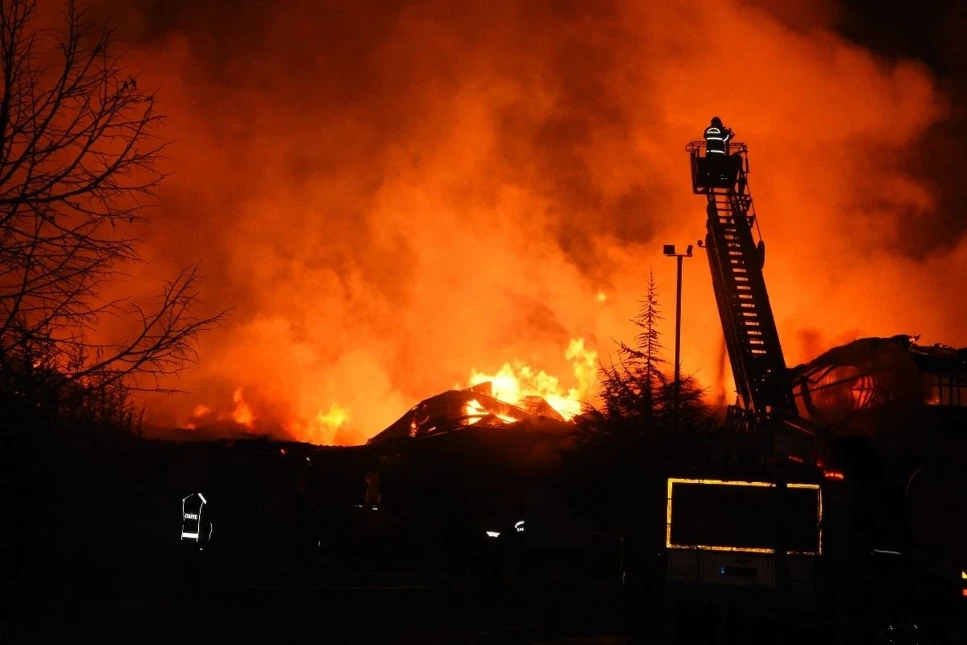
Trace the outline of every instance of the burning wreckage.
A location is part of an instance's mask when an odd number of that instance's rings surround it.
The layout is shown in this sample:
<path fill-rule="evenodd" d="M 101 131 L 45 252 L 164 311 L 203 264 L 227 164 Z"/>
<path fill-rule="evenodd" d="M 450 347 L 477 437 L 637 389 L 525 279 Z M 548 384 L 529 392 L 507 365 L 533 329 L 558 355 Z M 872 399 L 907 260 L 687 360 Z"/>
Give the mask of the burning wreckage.
<path fill-rule="evenodd" d="M 863 437 L 886 449 L 909 450 L 923 449 L 948 435 L 957 438 L 959 430 L 967 430 L 967 349 L 938 344 L 926 346 L 917 344 L 918 336 L 898 335 L 889 338 L 867 337 L 831 349 L 809 362 L 789 369 L 797 410 L 804 419 L 832 428 L 836 438 Z M 382 432 L 370 439 L 369 445 L 392 439 L 427 437 L 451 432 L 472 426 L 567 434 L 573 430 L 573 425 L 539 396 L 526 397 L 518 406 L 494 398 L 491 383 L 487 382 L 464 390 L 451 390 L 422 401 Z"/>
<path fill-rule="evenodd" d="M 311 459 L 323 479 L 328 516 L 339 517 L 346 499 L 358 500 L 353 514 L 335 522 L 344 527 L 329 548 L 349 559 L 403 551 L 410 562 L 442 558 L 453 563 L 489 562 L 498 553 L 528 554 L 526 559 L 543 571 L 561 569 L 557 557 L 565 553 L 564 562 L 578 563 L 591 542 L 590 526 L 561 496 L 553 482 L 561 450 L 571 439 L 575 426 L 540 397 L 528 397 L 513 405 L 495 397 L 489 381 L 463 390 L 450 390 L 421 401 L 362 447 L 320 449 Z M 366 472 L 365 494 L 360 485 Z"/>
<path fill-rule="evenodd" d="M 809 420 L 831 428 L 837 439 L 866 438 L 886 454 L 923 454 L 932 446 L 944 445 L 944 438 L 956 439 L 967 423 L 967 348 L 959 349 L 943 345 L 920 346 L 916 344 L 917 336 L 899 335 L 889 338 L 862 338 L 827 351 L 810 362 L 791 369 L 794 395 L 800 415 Z"/>
<path fill-rule="evenodd" d="M 558 466 L 560 452 L 573 435 L 574 425 L 540 397 L 529 397 L 514 405 L 495 398 L 490 382 L 466 389 L 447 391 L 420 402 L 366 444 L 359 446 L 317 446 L 261 441 L 219 441 L 211 448 L 218 458 L 208 458 L 205 494 L 222 516 L 214 519 L 216 540 L 205 551 L 215 561 L 225 562 L 223 576 L 245 575 L 233 554 L 233 537 L 273 547 L 246 546 L 246 553 L 273 553 L 311 560 L 317 556 L 339 567 L 370 569 L 441 567 L 472 571 L 478 576 L 512 564 L 503 558 L 527 555 L 530 569 L 561 572 L 579 562 L 591 541 L 590 525 L 556 492 L 552 474 Z M 252 495 L 255 490 L 297 502 L 291 510 Z M 247 518 L 259 527 L 235 527 L 234 517 Z M 259 464 L 260 470 L 236 468 L 239 460 Z M 193 490 L 202 485 L 186 482 L 178 489 Z M 305 470 L 304 479 L 281 476 Z M 276 474 L 275 480 L 266 478 L 262 470 Z M 283 539 L 285 548 L 268 543 Z"/>
<path fill-rule="evenodd" d="M 921 591 L 932 589 L 938 593 L 934 600 L 953 597 L 967 599 L 967 551 L 962 537 L 967 533 L 967 515 L 963 501 L 967 499 L 967 349 L 937 344 L 928 346 L 917 345 L 917 336 L 899 335 L 888 338 L 862 338 L 830 350 L 808 363 L 791 369 L 796 402 L 801 416 L 832 428 L 835 441 L 856 446 L 868 445 L 879 457 L 871 461 L 882 474 L 893 472 L 893 476 L 869 478 L 880 495 L 897 503 L 878 526 L 891 526 L 885 532 L 896 553 L 909 549 L 914 553 Z"/>
<path fill-rule="evenodd" d="M 370 445 L 393 439 L 418 438 L 440 435 L 473 426 L 477 428 L 510 428 L 516 430 L 560 434 L 570 432 L 574 427 L 543 398 L 538 396 L 528 396 L 523 398 L 518 406 L 500 400 L 494 396 L 491 382 L 485 382 L 463 390 L 451 390 L 427 399 L 419 403 L 386 429 L 369 440 Z"/>

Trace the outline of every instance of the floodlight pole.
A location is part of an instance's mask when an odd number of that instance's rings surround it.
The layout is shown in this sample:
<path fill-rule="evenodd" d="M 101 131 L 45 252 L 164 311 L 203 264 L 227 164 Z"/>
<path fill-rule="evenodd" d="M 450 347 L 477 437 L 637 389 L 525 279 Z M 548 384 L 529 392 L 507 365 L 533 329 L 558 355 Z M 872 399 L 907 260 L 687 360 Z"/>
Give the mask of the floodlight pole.
<path fill-rule="evenodd" d="M 664 255 L 671 257 L 675 257 L 677 261 L 676 307 L 675 347 L 674 362 L 674 386 L 675 424 L 677 429 L 680 397 L 680 368 L 681 364 L 680 355 L 681 325 L 682 299 L 683 265 L 683 258 L 692 257 L 692 245 L 688 245 L 685 253 L 677 253 L 674 245 L 664 245 Z"/>
<path fill-rule="evenodd" d="M 677 408 L 677 399 L 680 382 L 680 351 L 681 329 L 682 291 L 683 267 L 683 255 L 679 254 L 676 256 L 677 262 L 677 279 L 676 312 L 675 346 L 674 357 L 674 379 L 676 395 L 676 410 Z"/>

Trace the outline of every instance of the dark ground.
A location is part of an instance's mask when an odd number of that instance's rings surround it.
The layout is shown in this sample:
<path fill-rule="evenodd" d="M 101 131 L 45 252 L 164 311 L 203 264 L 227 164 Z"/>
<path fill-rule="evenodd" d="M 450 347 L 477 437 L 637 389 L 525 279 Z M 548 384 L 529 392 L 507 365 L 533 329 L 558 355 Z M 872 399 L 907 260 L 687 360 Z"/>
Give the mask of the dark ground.
<path fill-rule="evenodd" d="M 341 565 L 321 572 L 297 567 L 295 575 L 248 575 L 246 558 L 221 554 L 223 576 L 203 574 L 177 542 L 181 495 L 196 488 L 172 466 L 171 446 L 159 446 L 147 452 L 140 444 L 100 445 L 81 440 L 73 449 L 53 450 L 50 443 L 8 447 L 3 454 L 14 459 L 5 470 L 5 530 L 1 557 L 5 595 L 0 643 L 94 640 L 99 643 L 290 643 L 635 643 L 875 643 L 875 629 L 886 618 L 901 617 L 905 602 L 887 588 L 897 575 L 872 580 L 869 589 L 832 583 L 839 595 L 826 597 L 826 607 L 792 621 L 762 611 L 743 617 L 734 614 L 722 626 L 723 606 L 699 603 L 671 612 L 665 594 L 661 562 L 652 562 L 655 548 L 640 548 L 631 568 L 648 572 L 620 588 L 613 530 L 601 544 L 595 543 L 587 565 L 562 572 L 558 556 L 541 580 L 498 585 L 463 578 L 450 567 L 467 567 L 467 562 L 450 561 L 442 568 L 414 571 L 413 562 L 433 562 L 433 558 L 401 558 L 408 570 L 388 561 L 374 567 L 346 557 L 360 537 L 349 532 L 334 549 Z M 966 642 L 964 627 L 950 622 L 947 607 L 934 619 L 930 602 L 922 602 L 915 612 L 932 631 L 916 645 L 958 645 Z M 438 482 L 456 482 L 449 470 L 443 476 L 425 464 L 454 462 L 431 454 L 424 460 L 411 455 L 399 472 L 412 473 L 409 486 L 439 490 Z M 820 615 L 830 616 L 830 606 L 853 603 L 852 627 L 835 640 Z M 478 552 L 460 547 L 433 522 L 424 531 L 439 540 L 422 554 Z M 455 518 L 439 509 L 472 508 L 441 497 L 416 514 L 422 517 Z M 348 452 L 346 485 L 358 485 L 368 463 L 357 466 Z M 262 486 L 269 496 L 252 508 L 273 509 L 290 496 Z M 644 517 L 660 516 L 638 501 L 623 506 Z M 343 516 L 327 514 L 325 527 L 344 526 Z M 506 485 L 512 475 L 498 470 L 494 480 Z M 644 528 L 641 534 L 644 546 L 656 542 Z M 384 554 L 385 548 L 374 543 L 365 551 Z M 601 486 L 602 492 L 621 491 L 621 486 Z M 461 461 L 450 470 L 469 471 Z M 871 616 L 867 607 L 875 607 L 880 616 Z M 485 481 L 477 473 L 466 480 Z M 339 490 L 338 481 L 324 490 Z"/>
<path fill-rule="evenodd" d="M 423 584 L 418 580 L 366 580 L 359 575 L 356 587 L 321 586 L 278 588 L 263 586 L 241 586 L 174 595 L 138 595 L 106 601 L 95 596 L 38 599 L 7 621 L 0 638 L 5 643 L 92 640 L 101 643 L 287 643 L 310 642 L 358 644 L 381 643 L 463 644 L 492 643 L 538 644 L 593 643 L 602 645 L 642 643 L 881 643 L 872 632 L 859 631 L 838 640 L 823 631 L 777 619 L 732 617 L 726 628 L 721 625 L 721 608 L 697 605 L 674 616 L 677 638 L 666 632 L 671 626 L 664 602 L 641 597 L 620 598 L 612 592 L 545 588 L 529 595 L 477 592 L 451 587 Z M 905 643 L 962 643 L 957 631 L 939 631 L 925 624 L 921 630 L 932 629 L 931 637 Z"/>
<path fill-rule="evenodd" d="M 596 637 L 592 642 L 629 643 L 614 597 L 561 594 L 548 589 L 538 599 L 485 594 L 419 584 L 418 580 L 350 587 L 271 588 L 263 586 L 224 588 L 172 596 L 118 598 L 106 603 L 92 598 L 42 601 L 13 619 L 4 632 L 2 642 L 36 642 L 63 639 L 92 638 L 98 642 L 139 643 L 295 642 L 356 643 L 523 643 L 572 642 L 564 639 Z"/>
<path fill-rule="evenodd" d="M 678 604 L 673 612 L 662 588 L 643 585 L 622 590 L 614 581 L 600 580 L 579 583 L 562 578 L 525 586 L 504 580 L 500 587 L 487 588 L 429 574 L 356 571 L 277 580 L 254 576 L 230 582 L 180 579 L 176 587 L 136 585 L 128 589 L 103 588 L 95 577 L 80 588 L 44 588 L 39 577 L 22 587 L 13 586 L 0 638 L 5 643 L 93 640 L 100 643 L 288 643 L 307 642 L 360 644 L 379 643 L 463 644 L 490 643 L 594 643 L 602 645 L 641 643 L 782 643 L 786 644 L 879 643 L 874 628 L 884 617 L 864 617 L 862 612 L 852 614 L 853 625 L 837 638 L 830 632 L 827 609 L 816 607 L 795 616 L 782 615 L 782 607 L 758 608 L 744 615 L 720 601 L 696 600 Z M 921 606 L 917 612 L 923 635 L 931 638 L 895 642 L 904 645 L 962 644 L 963 619 L 959 627 L 949 622 L 949 615 L 930 616 Z M 901 626 L 903 608 L 894 607 L 884 612 Z M 843 606 L 859 593 L 847 592 L 832 602 Z M 164 565 L 177 577 L 178 562 Z"/>

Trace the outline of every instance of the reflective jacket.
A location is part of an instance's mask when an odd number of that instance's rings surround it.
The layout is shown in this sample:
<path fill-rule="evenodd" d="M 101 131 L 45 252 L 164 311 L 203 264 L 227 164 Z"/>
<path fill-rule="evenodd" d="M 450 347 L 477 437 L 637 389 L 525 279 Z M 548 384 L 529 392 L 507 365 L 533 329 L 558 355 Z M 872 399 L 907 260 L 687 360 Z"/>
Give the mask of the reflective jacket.
<path fill-rule="evenodd" d="M 207 501 L 201 493 L 194 493 L 182 499 L 182 523 L 181 540 L 185 541 L 204 542 L 210 537 L 211 529 L 210 524 L 204 520 L 203 515 L 207 515 L 205 508 Z"/>
<path fill-rule="evenodd" d="M 726 155 L 727 145 L 732 135 L 731 131 L 727 128 L 715 126 L 710 126 L 704 130 L 704 136 L 707 146 L 707 154 L 717 154 Z"/>

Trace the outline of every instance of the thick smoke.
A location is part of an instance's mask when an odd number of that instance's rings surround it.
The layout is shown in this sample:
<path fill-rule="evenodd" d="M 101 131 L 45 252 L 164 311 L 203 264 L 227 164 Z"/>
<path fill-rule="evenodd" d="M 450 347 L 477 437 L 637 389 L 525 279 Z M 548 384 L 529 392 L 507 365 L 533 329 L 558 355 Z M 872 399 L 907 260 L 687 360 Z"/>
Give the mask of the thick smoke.
<path fill-rule="evenodd" d="M 565 350 L 573 337 L 607 355 L 613 337 L 629 338 L 632 317 L 652 266 L 661 288 L 666 344 L 671 347 L 674 316 L 674 263 L 661 256 L 662 243 L 692 244 L 705 233 L 702 198 L 691 195 L 685 143 L 699 137 L 710 116 L 720 115 L 751 148 L 752 189 L 768 249 L 766 275 L 788 363 L 803 361 L 848 335 L 922 333 L 924 341 L 967 345 L 966 301 L 944 295 L 967 268 L 967 242 L 951 240 L 916 256 L 897 254 L 911 234 L 938 218 L 938 189 L 910 172 L 911 150 L 947 115 L 948 103 L 925 67 L 913 61 L 886 61 L 834 34 L 835 5 L 826 2 L 809 12 L 762 2 L 345 2 L 323 7 L 317 2 L 157 3 L 118 0 L 98 6 L 98 15 L 112 14 L 144 83 L 159 85 L 171 138 L 170 171 L 154 221 L 144 232 L 147 265 L 122 289 L 139 294 L 179 264 L 203 258 L 208 309 L 235 308 L 230 323 L 203 339 L 200 365 L 174 384 L 192 394 L 147 400 L 152 423 L 183 424 L 199 404 L 227 414 L 240 387 L 260 426 L 312 439 L 358 442 L 377 432 L 421 399 L 516 359 L 559 376 L 565 388 L 576 384 Z M 722 337 L 702 251 L 685 265 L 683 367 L 719 392 Z M 334 404 L 349 416 L 335 437 L 306 437 L 298 424 L 332 412 Z"/>

